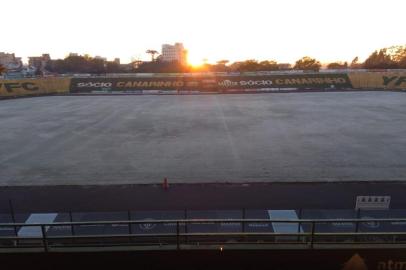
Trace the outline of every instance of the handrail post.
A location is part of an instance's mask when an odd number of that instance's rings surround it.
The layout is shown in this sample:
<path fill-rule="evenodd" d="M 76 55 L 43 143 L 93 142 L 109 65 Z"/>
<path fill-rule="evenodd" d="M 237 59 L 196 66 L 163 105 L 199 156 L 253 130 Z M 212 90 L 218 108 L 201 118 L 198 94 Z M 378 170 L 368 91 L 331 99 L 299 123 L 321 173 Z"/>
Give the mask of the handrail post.
<path fill-rule="evenodd" d="M 12 203 L 11 199 L 9 199 L 9 203 L 10 213 L 12 220 L 13 223 L 16 223 L 14 208 Z M 14 229 L 15 236 L 18 236 L 17 226 L 14 225 L 13 227 Z"/>
<path fill-rule="evenodd" d="M 72 236 L 76 235 L 75 234 L 74 225 L 70 224 L 70 227 Z M 73 212 L 69 211 L 69 218 L 71 223 L 73 222 L 73 218 L 72 213 Z"/>
<path fill-rule="evenodd" d="M 312 250 L 313 248 L 314 239 L 315 227 L 315 223 L 313 220 L 311 223 L 311 231 L 310 246 Z"/>
<path fill-rule="evenodd" d="M 129 223 L 128 222 L 129 226 L 129 234 L 132 234 L 132 227 L 129 225 L 132 225 L 131 222 L 132 219 L 130 210 L 127 211 L 127 216 Z"/>
<path fill-rule="evenodd" d="M 298 224 L 298 231 L 297 242 L 300 242 L 301 234 L 300 236 L 301 230 L 300 231 L 301 225 L 301 221 L 299 221 Z"/>
<path fill-rule="evenodd" d="M 358 242 L 358 235 L 357 235 L 359 231 L 359 220 L 356 220 L 355 232 L 356 234 L 354 238 L 354 242 Z"/>
<path fill-rule="evenodd" d="M 185 224 L 184 222 L 185 231 L 184 229 L 185 235 L 184 242 L 187 243 L 188 241 L 188 235 L 187 237 L 188 231 L 188 223 L 187 221 L 188 217 L 187 210 L 185 207 L 184 212 L 184 216 Z"/>
<path fill-rule="evenodd" d="M 73 220 L 73 216 L 71 211 L 69 211 L 70 227 L 71 232 L 72 236 L 71 242 L 73 243 L 71 244 L 75 243 L 75 238 L 74 240 L 75 232 L 74 225 L 72 224 Z"/>
<path fill-rule="evenodd" d="M 245 224 L 246 214 L 246 210 L 244 207 L 242 210 L 242 220 L 243 218 L 242 227 L 242 232 L 245 233 Z"/>
<path fill-rule="evenodd" d="M 299 215 L 298 230 L 298 234 L 297 241 L 300 242 L 301 242 L 300 240 L 301 238 L 301 234 L 300 236 L 301 230 L 300 231 L 301 227 L 302 212 L 302 208 L 300 208 L 299 211 Z M 303 243 L 303 240 L 302 241 Z"/>
<path fill-rule="evenodd" d="M 127 212 L 128 222 L 128 226 L 129 230 L 128 231 L 130 236 L 129 238 L 129 242 L 132 242 L 132 232 L 131 213 L 129 209 Z"/>
<path fill-rule="evenodd" d="M 359 221 L 361 218 L 361 208 L 359 208 L 357 209 L 356 218 L 357 220 L 355 225 L 356 227 L 355 226 L 355 231 L 356 235 L 355 235 L 353 240 L 355 241 L 353 242 L 358 242 L 359 237 L 358 239 L 359 225 Z"/>
<path fill-rule="evenodd" d="M 176 224 L 176 236 L 177 246 L 177 250 L 180 250 L 180 240 L 179 235 L 180 231 L 179 226 L 179 221 L 177 221 Z"/>
<path fill-rule="evenodd" d="M 44 251 L 47 252 L 49 251 L 48 247 L 48 243 L 46 238 L 46 234 L 45 225 L 41 225 L 42 237 L 43 244 L 44 248 Z"/>
<path fill-rule="evenodd" d="M 188 242 L 188 223 L 186 219 L 185 222 L 185 239 L 184 240 L 187 245 Z"/>

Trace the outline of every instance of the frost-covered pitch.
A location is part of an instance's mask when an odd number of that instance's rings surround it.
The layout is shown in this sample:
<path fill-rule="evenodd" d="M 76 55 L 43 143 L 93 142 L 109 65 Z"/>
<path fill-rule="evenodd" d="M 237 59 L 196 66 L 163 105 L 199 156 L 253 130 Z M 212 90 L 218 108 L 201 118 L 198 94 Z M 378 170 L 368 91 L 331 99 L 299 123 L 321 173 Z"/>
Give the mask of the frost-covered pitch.
<path fill-rule="evenodd" d="M 161 183 L 166 176 L 171 183 L 241 182 L 304 181 L 343 181 L 406 180 L 406 93 L 392 92 L 336 92 L 332 93 L 295 93 L 273 94 L 155 96 L 76 96 L 42 97 L 0 101 L 0 185 L 38 185 L 152 183 Z"/>

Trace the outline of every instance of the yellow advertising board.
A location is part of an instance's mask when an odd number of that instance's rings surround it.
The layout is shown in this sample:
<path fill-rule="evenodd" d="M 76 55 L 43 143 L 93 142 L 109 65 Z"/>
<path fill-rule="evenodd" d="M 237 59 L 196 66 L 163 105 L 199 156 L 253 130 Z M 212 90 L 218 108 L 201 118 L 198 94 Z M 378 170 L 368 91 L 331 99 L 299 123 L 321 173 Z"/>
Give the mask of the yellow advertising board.
<path fill-rule="evenodd" d="M 352 84 L 353 88 L 358 89 L 356 88 L 365 89 L 376 89 L 399 90 L 406 90 L 406 72 L 352 72 L 348 73 L 348 75 Z"/>
<path fill-rule="evenodd" d="M 138 77 L 136 82 L 130 80 L 131 78 L 113 78 L 70 78 L 50 77 L 48 78 L 27 79 L 5 80 L 0 80 L 0 97 L 12 97 L 63 93 L 88 91 L 108 88 L 114 90 L 122 90 L 122 88 L 141 89 L 157 88 L 162 89 L 183 88 L 183 83 L 187 83 L 185 87 L 196 89 L 201 91 L 205 89 L 207 79 L 204 78 L 181 80 L 182 85 L 171 85 L 179 82 L 171 78 L 164 82 L 156 82 L 149 78 L 140 80 Z M 250 85 L 251 79 L 243 76 L 225 77 L 217 77 L 214 83 L 218 83 L 217 88 L 224 88 L 223 81 L 227 82 L 227 88 L 231 82 L 233 88 L 263 88 L 265 83 L 271 84 L 271 87 L 293 87 L 292 83 L 300 83 L 294 86 L 319 88 L 323 89 L 334 83 L 338 89 L 340 85 L 347 88 L 362 89 L 401 90 L 406 90 L 406 71 L 358 72 L 354 71 L 346 74 L 335 74 L 333 79 L 331 74 L 318 74 L 306 75 L 306 78 L 290 75 L 274 75 L 262 78 L 261 76 L 255 76 L 255 81 L 252 81 L 253 85 Z M 249 79 L 245 85 L 235 85 L 245 83 L 244 79 Z M 196 83 L 192 88 L 188 83 Z M 263 84 L 256 85 L 257 81 Z M 285 84 L 280 85 L 281 81 Z M 304 83 L 308 83 L 307 87 Z"/>
<path fill-rule="evenodd" d="M 61 93 L 65 93 L 69 92 L 70 78 L 39 78 L 37 79 L 27 79 L 5 80 L 0 80 L 0 97 L 13 97 L 20 96 L 37 95 L 50 94 Z"/>

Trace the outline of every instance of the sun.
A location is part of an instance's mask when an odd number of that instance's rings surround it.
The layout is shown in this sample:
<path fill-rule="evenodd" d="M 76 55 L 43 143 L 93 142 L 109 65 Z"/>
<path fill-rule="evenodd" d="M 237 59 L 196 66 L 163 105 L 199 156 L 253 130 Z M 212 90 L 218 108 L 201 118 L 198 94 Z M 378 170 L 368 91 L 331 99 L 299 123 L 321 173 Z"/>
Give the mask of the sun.
<path fill-rule="evenodd" d="M 203 62 L 202 61 L 198 61 L 188 60 L 187 63 L 188 61 L 188 65 L 194 68 L 197 68 L 202 66 L 203 64 Z"/>
<path fill-rule="evenodd" d="M 187 63 L 194 68 L 196 68 L 201 67 L 204 63 L 204 59 L 203 59 L 199 57 L 194 57 L 189 55 L 188 58 Z"/>

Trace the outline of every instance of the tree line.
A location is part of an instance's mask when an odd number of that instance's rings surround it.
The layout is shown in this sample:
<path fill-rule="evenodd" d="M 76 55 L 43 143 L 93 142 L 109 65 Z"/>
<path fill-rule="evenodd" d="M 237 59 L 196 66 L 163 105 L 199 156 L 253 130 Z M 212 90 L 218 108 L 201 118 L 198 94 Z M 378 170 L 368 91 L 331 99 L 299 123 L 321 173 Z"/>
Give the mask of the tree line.
<path fill-rule="evenodd" d="M 92 74 L 115 73 L 167 73 L 190 72 L 237 72 L 260 71 L 270 71 L 299 69 L 302 70 L 319 70 L 321 66 L 320 62 L 315 59 L 308 57 L 304 57 L 296 62 L 294 66 L 288 64 L 278 63 L 272 60 L 259 61 L 252 59 L 244 61 L 239 61 L 231 63 L 227 60 L 221 60 L 213 64 L 206 63 L 196 67 L 189 65 L 183 65 L 176 61 L 170 62 L 163 61 L 158 58 L 148 62 L 138 61 L 134 61 L 129 64 L 121 65 L 118 63 L 97 58 L 93 58 L 87 55 L 83 56 L 77 55 L 69 56 L 64 59 L 52 60 L 46 65 L 45 70 L 50 72 L 62 74 L 65 73 L 87 73 Z"/>
<path fill-rule="evenodd" d="M 148 62 L 134 61 L 129 64 L 121 65 L 118 63 L 97 58 L 93 58 L 87 55 L 83 56 L 77 55 L 69 56 L 64 59 L 52 60 L 46 65 L 45 70 L 50 72 L 62 74 L 67 73 L 87 73 L 92 74 L 115 73 L 167 73 L 190 72 L 235 72 L 266 71 L 289 70 L 295 69 L 302 70 L 319 70 L 321 66 L 320 62 L 315 59 L 308 57 L 304 57 L 296 62 L 294 66 L 288 64 L 278 63 L 272 60 L 259 61 L 252 59 L 244 61 L 239 61 L 231 63 L 227 60 L 221 60 L 213 64 L 206 63 L 196 67 L 189 65 L 183 65 L 176 61 L 170 62 L 163 61 L 158 58 Z"/>
<path fill-rule="evenodd" d="M 319 60 L 307 56 L 297 60 L 294 65 L 279 63 L 272 60 L 258 61 L 253 59 L 231 63 L 227 60 L 221 60 L 213 64 L 206 63 L 198 67 L 194 67 L 189 65 L 183 65 L 177 62 L 162 62 L 160 57 L 154 58 L 158 52 L 154 50 L 148 50 L 147 53 L 151 54 L 151 61 L 146 62 L 140 61 L 133 61 L 132 63 L 123 65 L 117 62 L 111 61 L 107 61 L 101 58 L 94 58 L 88 55 L 71 55 L 63 59 L 53 60 L 49 61 L 44 68 L 45 71 L 61 74 L 68 73 L 87 73 L 92 74 L 115 73 L 167 73 L 190 72 L 244 72 L 267 71 L 290 70 L 307 70 L 318 71 L 322 66 Z M 388 48 L 384 48 L 374 51 L 364 62 L 360 62 L 357 56 L 350 63 L 344 62 L 337 62 L 329 63 L 325 68 L 332 69 L 406 69 L 406 45 L 401 46 L 393 46 Z M 5 68 L 0 65 L 0 74 L 6 72 Z"/>

